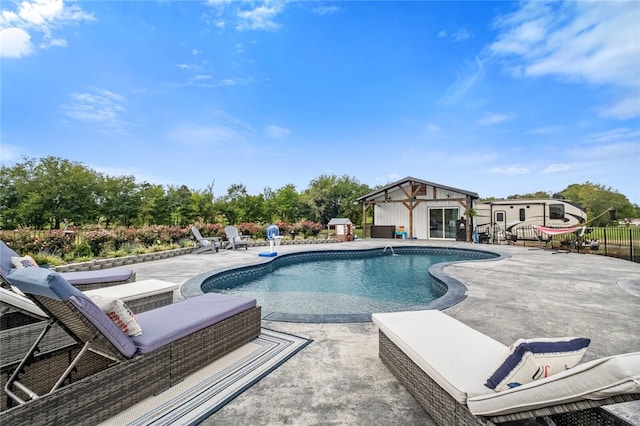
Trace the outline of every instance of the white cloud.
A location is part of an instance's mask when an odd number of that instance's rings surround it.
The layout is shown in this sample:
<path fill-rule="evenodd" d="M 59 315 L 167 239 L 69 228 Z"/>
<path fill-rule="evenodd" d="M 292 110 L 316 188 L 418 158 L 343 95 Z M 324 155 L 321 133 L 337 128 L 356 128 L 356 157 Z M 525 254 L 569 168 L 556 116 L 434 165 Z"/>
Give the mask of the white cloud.
<path fill-rule="evenodd" d="M 204 147 L 223 146 L 221 145 L 235 146 L 246 143 L 246 135 L 242 131 L 229 126 L 219 125 L 203 125 L 191 123 L 185 123 L 170 131 L 167 135 L 167 139 L 183 144 Z"/>
<path fill-rule="evenodd" d="M 312 12 L 319 15 L 326 15 L 340 13 L 342 10 L 342 8 L 337 6 L 321 6 L 313 9 Z"/>
<path fill-rule="evenodd" d="M 442 102 L 449 105 L 454 104 L 459 100 L 477 83 L 484 77 L 485 72 L 483 62 L 478 58 L 476 58 L 475 64 L 468 64 L 464 73 L 460 73 L 456 76 L 456 80 L 446 91 L 441 101 Z"/>
<path fill-rule="evenodd" d="M 501 114 L 490 114 L 476 121 L 477 124 L 485 126 L 493 125 L 502 123 L 511 119 L 513 118 L 509 115 Z"/>
<path fill-rule="evenodd" d="M 524 167 L 510 166 L 504 167 L 495 167 L 490 169 L 489 172 L 493 174 L 500 174 L 508 176 L 512 176 L 525 174 L 529 174 L 529 169 Z"/>
<path fill-rule="evenodd" d="M 0 164 L 7 164 L 11 161 L 18 159 L 22 153 L 21 148 L 17 146 L 4 142 L 0 144 Z"/>
<path fill-rule="evenodd" d="M 17 11 L 4 9 L 0 11 L 0 57 L 20 57 L 25 56 L 33 52 L 32 38 L 38 38 L 37 44 L 42 50 L 51 47 L 67 47 L 67 41 L 63 38 L 52 35 L 60 28 L 72 22 L 90 21 L 95 19 L 92 15 L 85 12 L 77 5 L 66 5 L 63 0 L 40 0 L 26 1 L 12 4 L 17 5 Z"/>
<path fill-rule="evenodd" d="M 60 106 L 62 110 L 69 118 L 84 122 L 98 123 L 112 127 L 119 127 L 123 124 L 122 115 L 126 110 L 122 104 L 127 100 L 124 97 L 116 93 L 106 90 L 98 88 L 90 88 L 90 92 L 78 92 L 70 94 L 71 103 Z"/>
<path fill-rule="evenodd" d="M 542 175 L 551 174 L 570 170 L 572 168 L 570 164 L 551 164 L 548 166 L 539 173 Z"/>
<path fill-rule="evenodd" d="M 12 27 L 14 28 L 0 29 L 0 57 L 11 57 L 18 58 L 29 55 L 32 52 L 33 46 L 31 42 L 31 36 L 25 31 L 19 28 Z"/>
<path fill-rule="evenodd" d="M 467 39 L 471 37 L 471 34 L 465 29 L 460 29 L 453 33 L 451 38 L 455 41 L 462 41 Z"/>
<path fill-rule="evenodd" d="M 270 138 L 275 139 L 281 139 L 286 137 L 290 135 L 291 132 L 290 129 L 274 125 L 270 125 L 265 128 L 265 135 Z"/>
<path fill-rule="evenodd" d="M 274 20 L 282 10 L 281 2 L 270 2 L 256 7 L 256 9 L 239 11 L 237 14 L 239 21 L 235 28 L 240 31 L 249 30 L 260 30 L 273 31 L 280 28 L 280 24 L 276 23 Z"/>
<path fill-rule="evenodd" d="M 577 2 L 551 2 L 533 1 L 525 3 L 517 12 L 500 17 L 494 24 L 500 32 L 496 40 L 489 48 L 492 54 L 512 60 L 509 64 L 516 75 L 533 77 L 554 75 L 576 83 L 584 83 L 608 86 L 616 89 L 610 104 L 599 107 L 601 115 L 621 119 L 627 119 L 640 116 L 640 80 L 638 76 L 638 59 L 640 55 L 640 44 L 636 25 L 640 20 L 640 8 L 635 1 Z"/>

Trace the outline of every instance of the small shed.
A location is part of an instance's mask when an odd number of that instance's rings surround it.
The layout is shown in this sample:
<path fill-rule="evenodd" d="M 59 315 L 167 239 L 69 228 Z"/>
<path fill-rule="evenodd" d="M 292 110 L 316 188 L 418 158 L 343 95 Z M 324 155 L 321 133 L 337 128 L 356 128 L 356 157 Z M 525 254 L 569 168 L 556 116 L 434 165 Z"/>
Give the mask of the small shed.
<path fill-rule="evenodd" d="M 353 223 L 347 218 L 332 218 L 327 225 L 327 227 L 331 235 L 331 228 L 335 229 L 335 237 L 342 241 L 353 241 L 355 233 Z"/>

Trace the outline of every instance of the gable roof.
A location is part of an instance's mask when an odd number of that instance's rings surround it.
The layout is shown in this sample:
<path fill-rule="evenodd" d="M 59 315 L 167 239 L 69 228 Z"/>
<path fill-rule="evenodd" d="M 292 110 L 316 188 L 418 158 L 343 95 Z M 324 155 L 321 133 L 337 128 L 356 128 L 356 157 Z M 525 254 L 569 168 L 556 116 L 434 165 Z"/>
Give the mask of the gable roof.
<path fill-rule="evenodd" d="M 369 198 L 374 198 L 387 191 L 394 188 L 402 186 L 409 183 L 417 183 L 435 187 L 446 190 L 463 194 L 468 196 L 472 198 L 479 198 L 479 195 L 475 192 L 448 186 L 408 176 L 403 179 L 397 181 L 389 184 L 383 187 L 377 189 L 367 194 L 356 199 L 357 201 L 361 201 L 365 200 Z"/>
<path fill-rule="evenodd" d="M 352 222 L 347 218 L 332 218 L 327 225 L 339 225 L 352 224 Z"/>

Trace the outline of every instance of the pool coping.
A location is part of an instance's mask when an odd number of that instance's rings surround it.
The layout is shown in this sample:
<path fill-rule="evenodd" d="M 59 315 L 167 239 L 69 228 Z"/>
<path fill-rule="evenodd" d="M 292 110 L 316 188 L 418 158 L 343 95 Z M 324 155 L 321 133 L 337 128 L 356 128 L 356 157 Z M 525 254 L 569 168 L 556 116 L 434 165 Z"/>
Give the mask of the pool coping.
<path fill-rule="evenodd" d="M 490 250 L 429 246 L 428 250 L 439 250 L 487 253 L 496 256 L 488 259 L 469 259 L 446 262 L 441 262 L 431 266 L 428 271 L 431 277 L 446 286 L 447 290 L 442 296 L 424 305 L 417 305 L 403 308 L 403 311 L 424 310 L 443 310 L 462 302 L 467 296 L 467 287 L 460 281 L 450 276 L 444 272 L 444 268 L 453 264 L 471 262 L 480 262 L 504 260 L 512 256 Z M 333 250 L 321 249 L 315 250 L 289 253 L 275 257 L 261 257 L 255 262 L 239 266 L 235 266 L 216 269 L 199 274 L 185 281 L 180 288 L 180 293 L 186 298 L 193 297 L 204 294 L 201 287 L 205 280 L 215 275 L 234 270 L 246 269 L 267 264 L 280 258 L 300 254 L 335 252 L 341 252 L 345 250 Z M 262 319 L 271 321 L 301 323 L 358 323 L 371 322 L 372 313 L 348 314 L 305 314 L 270 312 L 262 312 Z M 383 246 L 374 248 L 347 250 L 353 252 L 363 252 L 384 250 Z M 415 249 L 415 246 L 396 246 L 396 250 L 406 248 Z"/>

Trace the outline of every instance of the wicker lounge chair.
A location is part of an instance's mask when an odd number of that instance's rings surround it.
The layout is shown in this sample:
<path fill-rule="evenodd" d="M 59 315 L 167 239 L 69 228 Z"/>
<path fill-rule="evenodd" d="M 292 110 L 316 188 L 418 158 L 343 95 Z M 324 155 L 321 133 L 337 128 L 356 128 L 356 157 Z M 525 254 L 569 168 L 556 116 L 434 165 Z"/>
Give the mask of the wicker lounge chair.
<path fill-rule="evenodd" d="M 192 254 L 197 254 L 209 251 L 213 251 L 217 252 L 221 246 L 219 237 L 203 237 L 198 229 L 193 225 L 191 229 L 193 234 L 196 239 L 198 246 L 193 250 Z"/>
<path fill-rule="evenodd" d="M 60 274 L 70 283 L 83 291 L 134 282 L 136 278 L 136 274 L 132 269 L 124 268 L 110 268 L 97 270 L 70 272 L 61 272 Z M 5 277 L 14 267 L 12 260 L 13 257 L 20 257 L 15 251 L 8 247 L 4 241 L 0 240 L 0 275 Z"/>
<path fill-rule="evenodd" d="M 260 308 L 254 299 L 220 294 L 206 294 L 136 315 L 143 332 L 141 336 L 129 337 L 123 332 L 83 293 L 74 288 L 57 273 L 39 268 L 21 268 L 8 275 L 9 282 L 21 290 L 76 341 L 71 360 L 67 354 L 40 359 L 36 355 L 37 341 L 4 386 L 5 392 L 18 405 L 0 413 L 0 423 L 5 424 L 92 424 L 105 420 L 124 409 L 177 383 L 196 370 L 257 337 L 260 332 Z"/>
<path fill-rule="evenodd" d="M 241 236 L 238 230 L 235 226 L 225 226 L 225 233 L 227 237 L 228 241 L 227 245 L 226 245 L 225 249 L 231 248 L 235 250 L 237 246 L 238 247 L 244 246 L 248 250 L 248 241 L 244 240 Z"/>
<path fill-rule="evenodd" d="M 622 402 L 640 399 L 640 352 L 609 357 L 583 363 L 569 369 L 536 381 L 497 392 L 483 385 L 495 369 L 508 347 L 438 311 L 414 311 L 378 314 L 373 315 L 373 321 L 379 328 L 379 356 L 385 365 L 439 425 L 487 425 L 515 421 L 521 424 L 535 424 L 534 419 L 547 416 L 561 424 L 616 424 L 607 413 L 597 407 Z"/>

